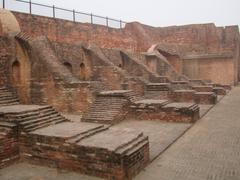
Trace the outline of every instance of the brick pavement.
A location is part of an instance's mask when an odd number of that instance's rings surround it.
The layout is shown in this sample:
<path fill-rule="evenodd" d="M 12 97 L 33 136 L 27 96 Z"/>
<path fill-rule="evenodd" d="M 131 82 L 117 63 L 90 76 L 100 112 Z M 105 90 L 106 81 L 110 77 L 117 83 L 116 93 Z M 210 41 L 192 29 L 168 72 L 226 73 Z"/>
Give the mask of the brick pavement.
<path fill-rule="evenodd" d="M 240 105 L 240 87 L 235 87 L 227 96 L 223 98 L 221 102 L 211 109 L 208 114 L 201 119 L 176 142 L 143 171 L 134 179 L 141 180 L 219 180 L 240 180 L 240 113 L 239 109 Z"/>

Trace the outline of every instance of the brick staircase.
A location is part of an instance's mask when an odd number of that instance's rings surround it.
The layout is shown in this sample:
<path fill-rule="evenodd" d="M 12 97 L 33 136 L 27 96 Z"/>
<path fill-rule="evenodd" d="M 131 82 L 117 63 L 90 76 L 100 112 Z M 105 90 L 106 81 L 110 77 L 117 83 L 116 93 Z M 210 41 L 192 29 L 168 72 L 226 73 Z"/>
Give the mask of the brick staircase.
<path fill-rule="evenodd" d="M 149 83 L 148 85 L 147 83 L 145 95 L 144 97 L 147 99 L 168 99 L 169 93 L 171 90 L 171 84 L 169 83 Z"/>
<path fill-rule="evenodd" d="M 130 91 L 124 90 L 116 90 L 114 91 L 104 91 L 98 94 L 95 101 L 92 105 L 87 113 L 83 115 L 83 120 L 81 121 L 88 122 L 94 122 L 108 124 L 114 124 L 124 119 L 125 115 L 127 114 L 127 110 L 125 108 L 130 102 L 128 101 L 134 101 L 135 99 L 134 95 Z"/>
<path fill-rule="evenodd" d="M 11 91 L 11 89 L 6 87 L 0 87 L 0 106 L 4 106 L 15 105 L 19 104 L 19 100 L 15 92 Z"/>
<path fill-rule="evenodd" d="M 29 132 L 55 124 L 56 124 L 68 121 L 66 118 L 61 115 L 54 109 L 50 106 L 46 106 L 26 105 L 17 105 L 13 106 L 8 106 L 0 108 L 0 112 L 4 113 L 4 117 L 9 121 L 19 124 L 19 129 L 25 132 Z"/>
<path fill-rule="evenodd" d="M 25 43 L 27 43 L 31 41 L 32 39 L 29 35 L 23 32 L 19 32 L 15 37 L 17 39 Z"/>

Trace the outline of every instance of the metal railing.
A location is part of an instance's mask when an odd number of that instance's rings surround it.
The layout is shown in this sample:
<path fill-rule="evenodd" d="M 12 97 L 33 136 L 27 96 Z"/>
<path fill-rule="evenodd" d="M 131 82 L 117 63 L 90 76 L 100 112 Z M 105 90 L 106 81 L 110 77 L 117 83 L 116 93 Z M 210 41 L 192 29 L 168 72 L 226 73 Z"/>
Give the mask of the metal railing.
<path fill-rule="evenodd" d="M 71 10 L 54 6 L 55 5 L 51 6 L 33 2 L 31 0 L 27 1 L 23 0 L 1 0 L 2 2 L 2 8 L 19 12 L 23 12 L 31 14 L 39 15 L 49 17 L 61 19 L 70 20 L 74 22 L 85 22 L 93 24 L 97 24 L 104 25 L 108 27 L 119 28 L 123 28 L 127 22 L 120 20 L 115 19 L 101 16 L 90 13 L 81 12 L 76 10 Z M 27 6 L 21 8 L 15 6 L 17 5 L 13 3 L 17 3 L 26 4 Z M 44 13 L 46 10 L 39 11 L 39 8 L 46 8 L 52 12 Z M 81 18 L 78 16 L 85 16 L 85 18 Z M 63 15 L 65 14 L 63 13 L 69 13 L 67 14 Z M 35 6 L 37 7 L 35 10 Z M 61 11 L 62 13 L 59 12 Z M 88 20 L 85 19 L 87 18 Z"/>

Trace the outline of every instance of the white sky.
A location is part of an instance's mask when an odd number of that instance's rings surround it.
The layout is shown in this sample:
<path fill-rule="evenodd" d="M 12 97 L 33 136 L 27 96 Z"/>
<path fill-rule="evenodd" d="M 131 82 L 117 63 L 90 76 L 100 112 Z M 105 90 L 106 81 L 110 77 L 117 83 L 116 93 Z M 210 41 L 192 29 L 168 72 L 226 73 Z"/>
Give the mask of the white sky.
<path fill-rule="evenodd" d="M 234 25 L 240 25 L 240 0 L 146 0 L 79 0 L 32 0 L 32 2 L 36 2 L 49 5 L 54 5 L 65 8 L 69 9 L 73 9 L 81 11 L 114 18 L 123 20 L 128 22 L 137 21 L 146 24 L 154 26 L 166 26 L 177 25 L 190 24 L 207 23 L 214 22 L 217 26 Z"/>

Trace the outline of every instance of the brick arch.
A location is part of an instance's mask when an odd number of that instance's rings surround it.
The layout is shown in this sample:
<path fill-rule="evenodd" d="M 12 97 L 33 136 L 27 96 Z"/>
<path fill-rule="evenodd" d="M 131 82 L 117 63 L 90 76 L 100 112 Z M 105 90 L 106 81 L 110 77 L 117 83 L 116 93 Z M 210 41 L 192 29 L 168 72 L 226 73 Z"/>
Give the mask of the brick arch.
<path fill-rule="evenodd" d="M 20 66 L 21 66 L 18 60 L 16 59 L 12 64 L 11 68 L 12 72 L 12 80 L 13 84 L 17 85 L 18 86 L 20 84 L 21 78 Z"/>
<path fill-rule="evenodd" d="M 29 57 L 26 49 L 24 45 L 23 45 L 17 41 L 15 41 L 16 47 L 16 56 L 11 62 L 11 66 L 10 70 L 11 76 L 11 82 L 12 86 L 16 89 L 21 102 L 22 103 L 24 104 L 25 103 L 27 104 L 31 102 L 30 88 L 31 82 L 31 65 Z"/>
<path fill-rule="evenodd" d="M 73 72 L 73 69 L 72 64 L 68 62 L 64 62 L 63 65 L 71 72 Z"/>
<path fill-rule="evenodd" d="M 86 80 L 86 67 L 84 63 L 82 62 L 80 65 L 80 71 L 79 75 L 81 80 Z"/>

